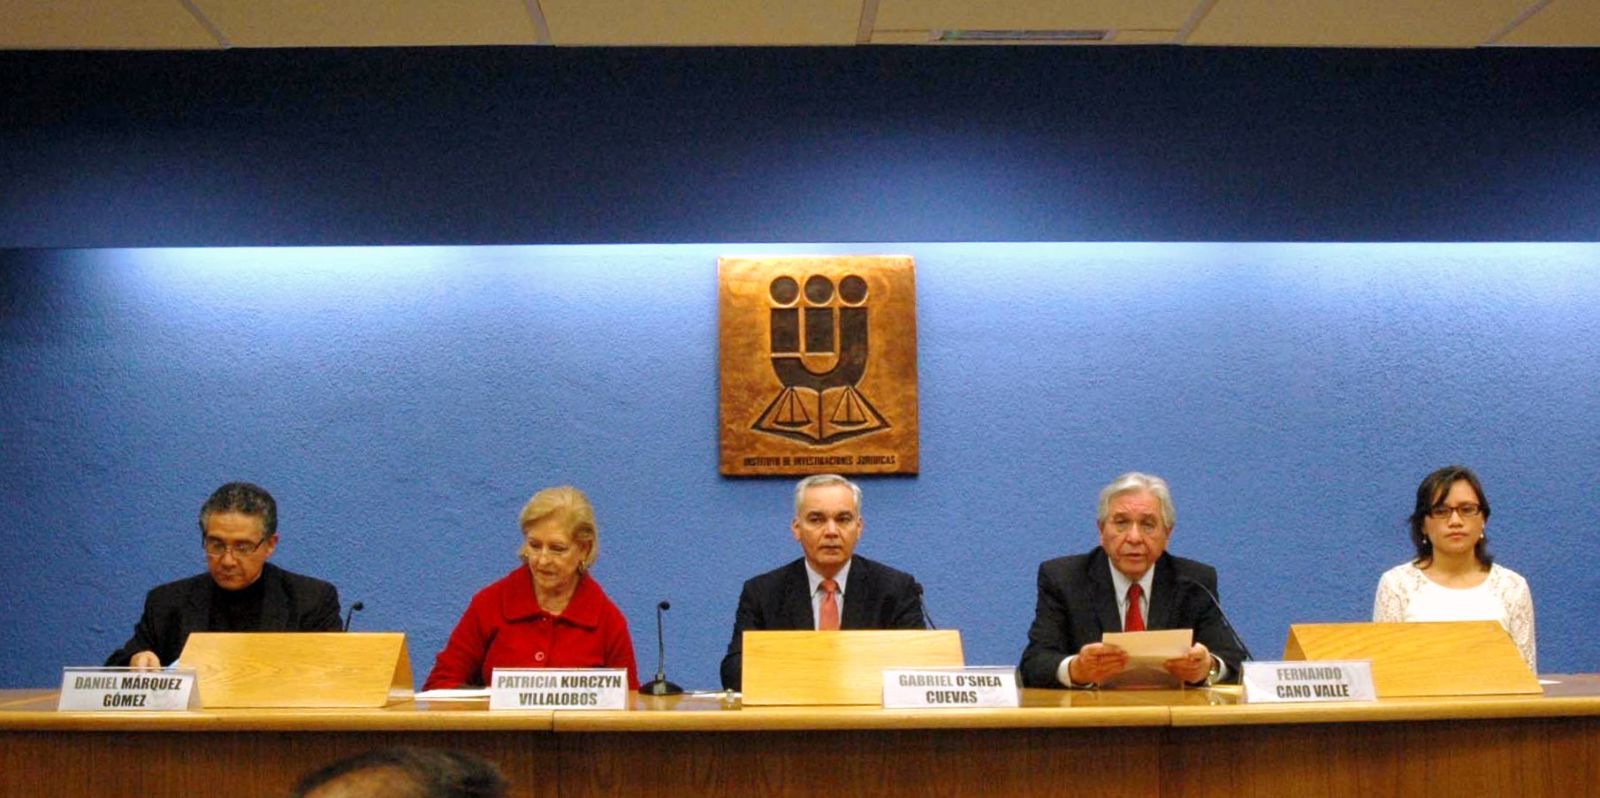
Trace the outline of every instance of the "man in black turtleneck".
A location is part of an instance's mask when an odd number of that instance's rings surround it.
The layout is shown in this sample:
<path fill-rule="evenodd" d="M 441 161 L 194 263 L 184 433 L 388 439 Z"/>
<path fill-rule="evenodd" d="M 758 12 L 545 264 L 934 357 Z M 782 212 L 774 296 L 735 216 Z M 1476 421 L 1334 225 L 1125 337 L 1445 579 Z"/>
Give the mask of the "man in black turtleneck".
<path fill-rule="evenodd" d="M 131 638 L 105 661 L 108 666 L 160 667 L 176 661 L 191 631 L 337 631 L 341 629 L 338 595 L 333 584 L 286 571 L 267 562 L 278 544 L 276 503 L 267 491 L 250 483 L 223 484 L 204 504 L 198 518 L 209 572 L 156 587 L 147 594 L 144 610 Z"/>

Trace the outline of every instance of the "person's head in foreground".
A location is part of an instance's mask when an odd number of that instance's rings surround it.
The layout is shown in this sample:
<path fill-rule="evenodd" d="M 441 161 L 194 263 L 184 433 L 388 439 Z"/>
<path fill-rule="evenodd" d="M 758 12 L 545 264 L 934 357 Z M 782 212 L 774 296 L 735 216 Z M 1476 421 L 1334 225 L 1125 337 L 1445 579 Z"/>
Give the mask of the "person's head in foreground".
<path fill-rule="evenodd" d="M 296 786 L 291 798 L 506 798 L 510 786 L 496 766 L 476 755 L 460 752 L 408 747 L 378 749 L 337 761 L 304 776 Z"/>

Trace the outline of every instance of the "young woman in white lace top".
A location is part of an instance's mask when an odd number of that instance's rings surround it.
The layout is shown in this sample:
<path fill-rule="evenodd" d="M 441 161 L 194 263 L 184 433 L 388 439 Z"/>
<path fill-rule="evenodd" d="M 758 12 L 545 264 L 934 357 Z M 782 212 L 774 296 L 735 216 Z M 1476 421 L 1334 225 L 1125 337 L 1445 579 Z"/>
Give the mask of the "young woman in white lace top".
<path fill-rule="evenodd" d="M 1418 488 L 1415 509 L 1410 518 L 1411 537 L 1417 557 L 1384 573 L 1378 585 L 1373 612 L 1373 621 L 1424 621 L 1497 620 L 1507 630 L 1530 668 L 1537 674 L 1534 611 L 1530 590 L 1523 576 L 1494 563 L 1487 549 L 1486 525 L 1490 515 L 1490 506 L 1475 473 L 1463 466 L 1447 466 L 1428 475 Z"/>

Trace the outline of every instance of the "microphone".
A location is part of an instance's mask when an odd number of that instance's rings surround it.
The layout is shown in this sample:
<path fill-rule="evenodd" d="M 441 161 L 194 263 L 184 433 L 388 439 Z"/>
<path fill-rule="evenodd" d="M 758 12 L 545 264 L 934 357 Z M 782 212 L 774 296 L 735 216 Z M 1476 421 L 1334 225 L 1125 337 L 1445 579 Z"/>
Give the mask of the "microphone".
<path fill-rule="evenodd" d="M 1198 580 L 1185 575 L 1179 577 L 1178 582 L 1182 586 L 1192 585 L 1201 589 L 1218 611 L 1234 643 L 1244 653 L 1244 660 L 1248 661 L 1254 659 L 1249 650 L 1227 616 L 1215 594 Z"/>
<path fill-rule="evenodd" d="M 349 608 L 344 620 L 342 631 L 348 632 L 351 625 L 352 619 L 356 612 L 364 610 L 364 602 L 360 601 L 355 601 Z"/>
<path fill-rule="evenodd" d="M 642 685 L 639 689 L 640 694 L 659 696 L 675 695 L 683 693 L 683 688 L 667 679 L 664 668 L 664 649 L 663 616 L 664 611 L 669 610 L 671 605 L 668 601 L 664 600 L 657 603 L 658 659 L 658 667 L 654 679 Z"/>
<path fill-rule="evenodd" d="M 929 612 L 924 597 L 922 584 L 914 581 L 913 585 L 926 628 L 936 630 L 938 629 Z"/>

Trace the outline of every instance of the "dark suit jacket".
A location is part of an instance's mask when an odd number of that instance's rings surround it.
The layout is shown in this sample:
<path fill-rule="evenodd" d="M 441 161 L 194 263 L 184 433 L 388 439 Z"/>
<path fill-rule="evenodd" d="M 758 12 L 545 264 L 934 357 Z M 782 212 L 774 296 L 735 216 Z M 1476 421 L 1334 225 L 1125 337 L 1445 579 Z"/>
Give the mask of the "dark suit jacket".
<path fill-rule="evenodd" d="M 1039 565 L 1036 613 L 1021 664 L 1023 684 L 1030 687 L 1062 687 L 1056 673 L 1062 661 L 1089 643 L 1099 642 L 1105 632 L 1122 632 L 1108 556 L 1098 547 L 1087 554 L 1055 558 Z M 1220 610 L 1203 591 L 1192 585 L 1180 585 L 1179 577 L 1188 577 L 1216 593 L 1216 570 L 1200 562 L 1165 554 L 1156 562 L 1146 626 L 1150 630 L 1192 628 L 1196 639 L 1227 664 L 1230 680 L 1237 680 L 1244 653 L 1233 643 Z"/>
<path fill-rule="evenodd" d="M 178 658 L 190 632 L 208 630 L 213 580 L 208 572 L 161 585 L 147 593 L 143 613 L 130 639 L 106 660 L 106 666 L 127 666 L 134 654 L 146 650 L 154 651 L 165 666 Z M 260 578 L 265 583 L 259 631 L 340 631 L 342 627 L 337 589 L 328 582 L 296 574 L 266 563 Z"/>
<path fill-rule="evenodd" d="M 732 638 L 721 666 L 721 682 L 726 689 L 740 689 L 742 681 L 742 635 L 745 630 L 810 630 L 815 628 L 811 594 L 802 557 L 779 568 L 747 580 L 740 595 Z M 910 574 L 855 555 L 851 561 L 840 625 L 842 629 L 925 629 L 918 584 Z"/>

